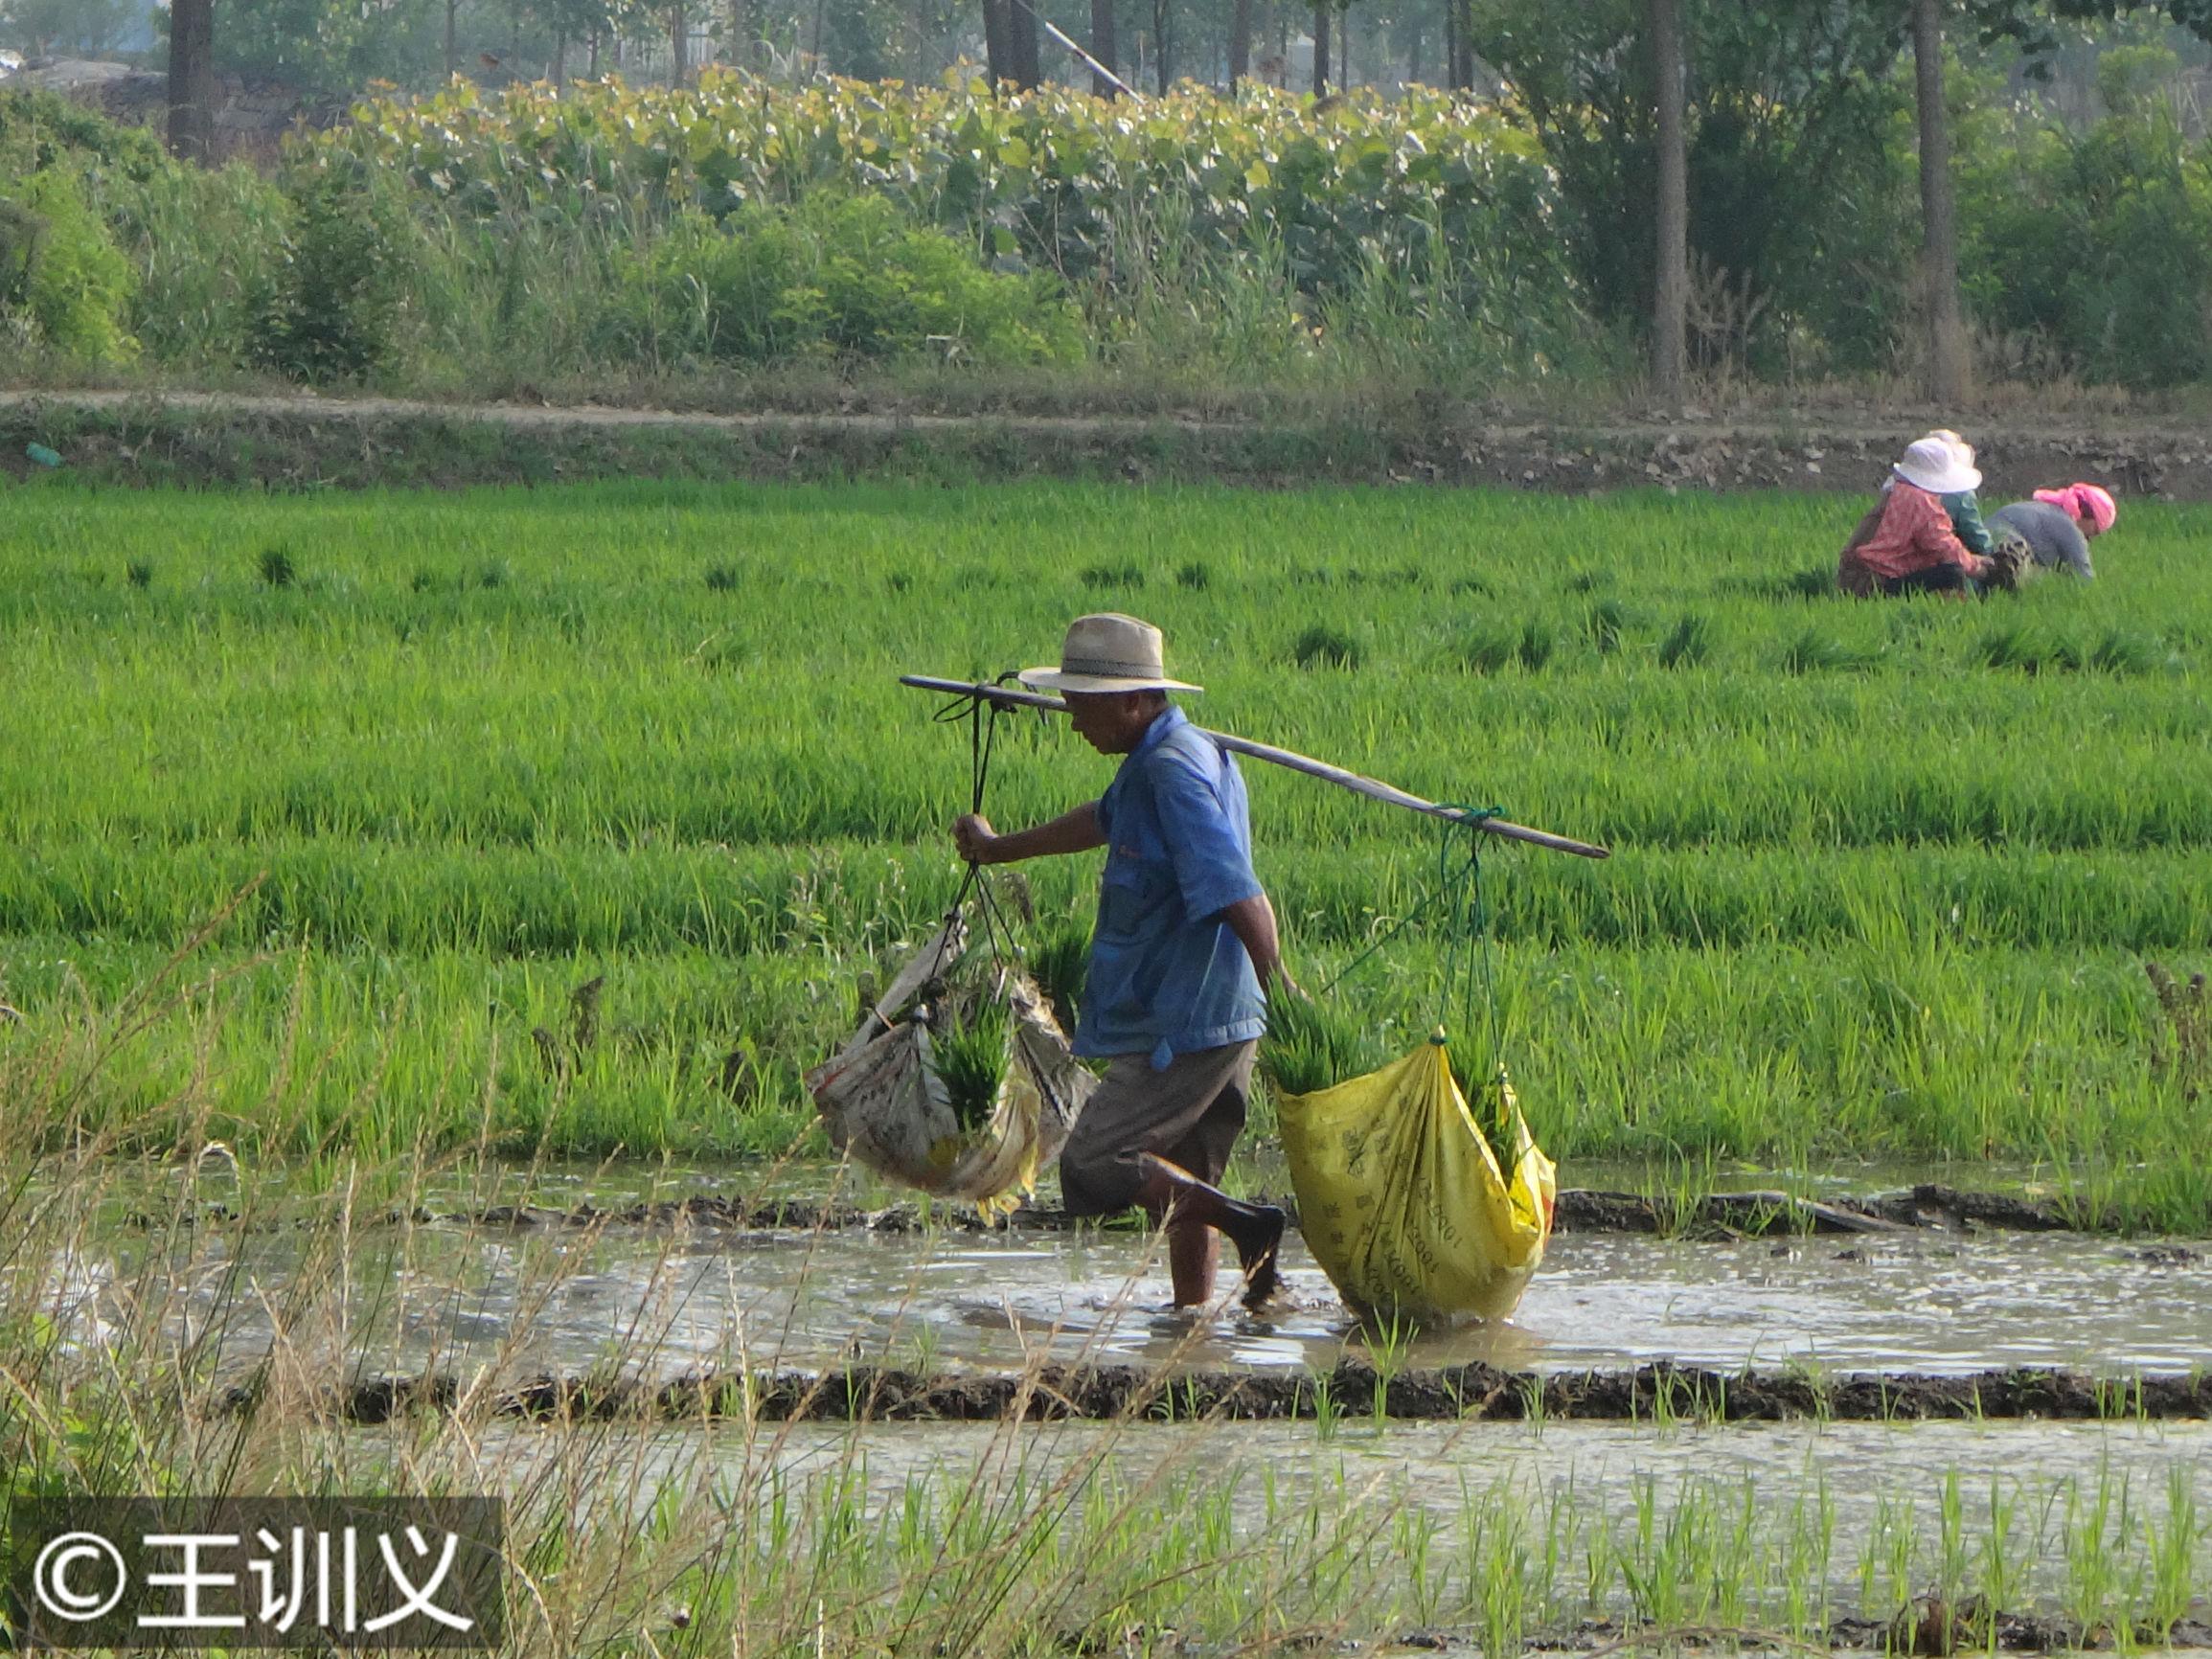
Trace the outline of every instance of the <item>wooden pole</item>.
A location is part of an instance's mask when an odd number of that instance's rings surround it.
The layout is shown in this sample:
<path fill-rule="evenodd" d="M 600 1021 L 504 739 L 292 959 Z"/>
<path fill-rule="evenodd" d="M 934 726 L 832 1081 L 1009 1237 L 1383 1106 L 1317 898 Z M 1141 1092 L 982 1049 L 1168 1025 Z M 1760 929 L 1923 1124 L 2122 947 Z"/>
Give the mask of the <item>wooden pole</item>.
<path fill-rule="evenodd" d="M 1467 823 L 1484 832 L 1593 859 L 1609 858 L 1609 849 L 1425 800 L 1394 786 L 1291 751 L 1202 728 L 1201 732 L 1222 748 L 1331 783 L 1375 800 L 1449 821 Z M 917 675 L 901 675 L 900 683 L 912 688 L 963 696 L 977 696 L 1001 705 L 1064 713 L 1068 706 L 1060 698 L 995 686 Z"/>

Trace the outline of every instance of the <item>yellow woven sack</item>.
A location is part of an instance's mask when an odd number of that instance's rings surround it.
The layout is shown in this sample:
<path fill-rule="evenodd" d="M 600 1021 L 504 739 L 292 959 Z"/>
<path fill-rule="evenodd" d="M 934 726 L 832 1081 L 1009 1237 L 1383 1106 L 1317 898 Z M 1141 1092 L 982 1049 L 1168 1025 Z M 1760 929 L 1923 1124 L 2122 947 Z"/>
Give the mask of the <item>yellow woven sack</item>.
<path fill-rule="evenodd" d="M 1442 1042 L 1427 1042 L 1395 1064 L 1311 1094 L 1282 1098 L 1278 1112 L 1307 1243 L 1347 1303 L 1363 1314 L 1423 1318 L 1469 1315 L 1500 1320 L 1512 1314 L 1542 1259 L 1557 1199 L 1554 1165 L 1536 1146 L 1503 1073 L 1498 1079 L 1514 1158 L 1510 1176 L 1503 1172 L 1450 1071 Z"/>

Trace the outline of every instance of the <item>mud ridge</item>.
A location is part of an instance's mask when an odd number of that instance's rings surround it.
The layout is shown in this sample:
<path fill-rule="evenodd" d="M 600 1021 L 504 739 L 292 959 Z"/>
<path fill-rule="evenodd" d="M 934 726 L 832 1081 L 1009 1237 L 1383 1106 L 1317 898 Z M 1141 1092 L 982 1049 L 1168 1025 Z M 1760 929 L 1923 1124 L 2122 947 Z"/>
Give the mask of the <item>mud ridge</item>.
<path fill-rule="evenodd" d="M 1559 1193 L 1553 1229 L 1559 1233 L 1638 1233 L 1713 1239 L 1947 1231 L 2097 1232 L 2052 1204 L 1929 1183 L 1889 1193 L 1817 1201 L 1776 1191 L 1710 1193 L 1684 1200 L 1617 1192 L 1571 1189 Z M 925 1212 L 916 1204 L 882 1208 L 799 1199 L 758 1201 L 715 1193 L 611 1207 L 584 1203 L 569 1209 L 510 1204 L 445 1211 L 420 1206 L 354 1216 L 354 1226 L 431 1225 L 555 1229 L 627 1228 L 660 1230 L 697 1226 L 738 1231 L 804 1233 L 858 1230 L 889 1236 L 919 1235 L 932 1230 L 964 1233 L 1067 1231 L 1100 1222 L 1024 1205 L 1004 1217 L 988 1216 L 964 1204 L 946 1203 Z M 236 1226 L 251 1232 L 314 1225 L 314 1217 L 263 1222 L 224 1203 L 202 1205 L 181 1217 L 185 1225 Z M 129 1218 L 138 1227 L 158 1231 L 172 1219 L 140 1212 Z M 1294 1196 L 1258 1194 L 1258 1201 L 1281 1205 L 1297 1221 Z M 2195 1253 L 2174 1247 L 2178 1260 L 2192 1260 Z"/>
<path fill-rule="evenodd" d="M 1335 1420 L 1651 1422 L 2201 1420 L 2212 1416 L 2212 1375 L 2109 1377 L 2051 1370 L 1992 1370 L 1971 1375 L 1879 1374 L 1826 1377 L 1804 1372 L 1727 1373 L 1663 1363 L 1632 1370 L 1539 1375 L 1476 1364 L 1381 1375 L 1368 1365 L 1346 1360 L 1327 1375 L 1152 1370 L 1129 1366 L 1044 1365 L 1020 1374 L 949 1374 L 859 1364 L 834 1370 L 687 1374 L 669 1379 L 544 1375 L 513 1386 L 465 1385 L 449 1375 L 369 1378 L 327 1389 L 299 1403 L 327 1420 L 375 1425 L 416 1411 L 455 1412 L 544 1422 L 752 1420 L 876 1422 L 1239 1421 Z M 232 1409 L 257 1410 L 263 1397 L 248 1386 L 231 1392 Z"/>

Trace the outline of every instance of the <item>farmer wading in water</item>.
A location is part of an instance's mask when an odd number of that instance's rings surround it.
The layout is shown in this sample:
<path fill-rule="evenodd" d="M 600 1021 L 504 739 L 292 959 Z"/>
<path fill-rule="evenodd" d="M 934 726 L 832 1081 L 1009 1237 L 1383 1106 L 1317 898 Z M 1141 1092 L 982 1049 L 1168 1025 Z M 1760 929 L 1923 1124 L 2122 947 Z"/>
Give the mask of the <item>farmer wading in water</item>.
<path fill-rule="evenodd" d="M 1124 757 L 1104 795 L 1040 826 L 1001 836 L 979 815 L 960 817 L 952 832 L 962 857 L 985 865 L 1108 848 L 1074 1052 L 1110 1062 L 1061 1151 L 1062 1194 L 1071 1215 L 1104 1215 L 1136 1204 L 1167 1226 L 1175 1305 L 1189 1307 L 1211 1300 L 1220 1232 L 1234 1242 L 1246 1277 L 1245 1306 L 1257 1307 L 1274 1293 L 1284 1212 L 1229 1198 L 1218 1186 L 1243 1125 L 1258 1039 L 1265 1029 L 1265 990 L 1295 990 L 1282 966 L 1275 914 L 1252 869 L 1246 790 L 1233 760 L 1191 724 L 1167 693 L 1201 690 L 1165 676 L 1160 630 L 1132 617 L 1109 614 L 1079 617 L 1066 631 L 1060 666 L 1022 671 L 1025 685 L 1064 694 L 1076 732 L 1103 754 Z"/>

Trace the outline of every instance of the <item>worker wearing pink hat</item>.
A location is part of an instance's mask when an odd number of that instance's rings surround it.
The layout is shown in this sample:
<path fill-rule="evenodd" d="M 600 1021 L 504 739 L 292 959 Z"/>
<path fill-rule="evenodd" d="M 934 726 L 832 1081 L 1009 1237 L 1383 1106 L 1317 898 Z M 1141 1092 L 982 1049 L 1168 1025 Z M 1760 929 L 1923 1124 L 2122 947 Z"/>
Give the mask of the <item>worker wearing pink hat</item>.
<path fill-rule="evenodd" d="M 2116 500 L 2107 489 L 2091 483 L 2078 482 L 2054 489 L 2037 489 L 2029 501 L 2010 504 L 1991 514 L 1991 528 L 2011 532 L 2026 542 L 2038 564 L 2051 569 L 2065 568 L 2087 580 L 2094 576 L 2088 542 L 2112 528 L 2117 512 Z"/>

